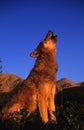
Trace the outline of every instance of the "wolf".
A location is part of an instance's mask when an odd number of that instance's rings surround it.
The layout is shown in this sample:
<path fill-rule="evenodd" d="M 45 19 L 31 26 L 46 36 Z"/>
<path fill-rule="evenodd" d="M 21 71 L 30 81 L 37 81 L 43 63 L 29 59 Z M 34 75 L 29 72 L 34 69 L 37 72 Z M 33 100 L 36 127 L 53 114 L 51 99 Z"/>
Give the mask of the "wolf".
<path fill-rule="evenodd" d="M 38 107 L 40 114 L 43 122 L 46 123 L 50 120 L 49 119 L 56 121 L 56 117 L 54 114 L 54 113 L 56 110 L 55 102 L 56 86 L 56 76 L 58 68 L 58 66 L 56 58 L 56 45 L 58 38 L 58 36 L 53 34 L 53 32 L 49 30 L 46 36 L 39 44 L 35 50 L 31 53 L 30 54 L 31 57 L 36 58 L 36 60 L 34 66 L 30 72 L 30 73 L 27 78 L 23 81 L 22 85 L 14 92 L 9 100 L 2 109 L 2 117 L 3 119 L 8 118 L 9 114 L 14 112 L 17 111 L 19 112 L 20 110 L 25 108 L 27 110 L 28 114 L 28 116 L 33 112 L 35 112 Z"/>

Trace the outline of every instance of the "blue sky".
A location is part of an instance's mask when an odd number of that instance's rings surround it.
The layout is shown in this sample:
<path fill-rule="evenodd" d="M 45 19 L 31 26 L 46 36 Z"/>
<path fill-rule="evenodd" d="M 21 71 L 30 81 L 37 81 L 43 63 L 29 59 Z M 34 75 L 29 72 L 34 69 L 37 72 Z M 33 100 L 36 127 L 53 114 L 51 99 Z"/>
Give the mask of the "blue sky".
<path fill-rule="evenodd" d="M 0 3 L 0 57 L 2 60 L 3 73 L 10 73 L 14 74 L 23 78 L 27 77 L 35 62 L 35 59 L 31 58 L 29 55 L 35 48 L 39 43 L 45 36 L 48 30 L 52 30 L 55 34 L 58 34 L 59 38 L 59 39 L 57 43 L 57 60 L 59 67 L 57 75 L 58 80 L 65 77 L 70 79 L 74 81 L 75 82 L 79 82 L 84 81 L 84 1 L 82 0 L 1 0 Z"/>

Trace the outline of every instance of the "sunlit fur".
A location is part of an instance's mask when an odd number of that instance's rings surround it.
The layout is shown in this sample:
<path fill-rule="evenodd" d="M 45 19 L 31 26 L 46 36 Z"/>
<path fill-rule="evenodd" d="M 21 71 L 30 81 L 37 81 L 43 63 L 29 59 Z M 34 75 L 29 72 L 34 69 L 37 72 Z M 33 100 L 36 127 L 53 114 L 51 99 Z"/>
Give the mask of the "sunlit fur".
<path fill-rule="evenodd" d="M 51 31 L 49 31 L 46 36 L 45 39 L 41 42 L 40 43 L 34 51 L 30 55 L 31 57 L 35 57 L 36 59 L 36 60 L 35 64 L 28 77 L 27 77 L 19 88 L 13 92 L 12 96 L 8 102 L 9 103 L 6 103 L 2 110 L 2 118 L 8 118 L 9 113 L 14 113 L 15 111 L 19 111 L 24 108 L 27 109 L 28 113 L 28 116 L 37 109 L 38 106 L 40 114 L 43 122 L 46 123 L 49 121 L 49 117 L 52 120 L 56 120 L 56 115 L 55 117 L 54 112 L 56 111 L 55 102 L 54 104 L 54 99 L 56 91 L 56 74 L 58 67 L 56 61 L 56 42 L 58 38 L 57 35 L 55 37 Z"/>

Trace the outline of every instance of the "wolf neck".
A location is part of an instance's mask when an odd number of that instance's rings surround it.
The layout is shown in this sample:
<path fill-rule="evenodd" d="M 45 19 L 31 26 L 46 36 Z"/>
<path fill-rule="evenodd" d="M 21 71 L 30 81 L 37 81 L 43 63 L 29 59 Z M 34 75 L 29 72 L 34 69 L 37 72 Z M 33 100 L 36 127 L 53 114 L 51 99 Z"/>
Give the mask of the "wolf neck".
<path fill-rule="evenodd" d="M 49 70 L 54 71 L 55 71 L 56 65 L 56 57 L 55 53 L 45 53 L 47 54 L 42 54 L 41 56 L 37 58 L 34 68 L 36 71 L 43 71 L 41 70 L 46 71 L 51 71 Z"/>

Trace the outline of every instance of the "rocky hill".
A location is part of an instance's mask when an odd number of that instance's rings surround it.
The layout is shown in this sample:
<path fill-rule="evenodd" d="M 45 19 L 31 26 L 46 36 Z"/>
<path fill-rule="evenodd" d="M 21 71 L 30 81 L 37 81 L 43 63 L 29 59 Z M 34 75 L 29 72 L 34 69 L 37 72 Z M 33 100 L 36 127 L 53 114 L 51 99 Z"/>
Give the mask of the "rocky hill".
<path fill-rule="evenodd" d="M 23 79 L 13 74 L 7 74 L 9 73 L 5 74 L 0 74 L 0 93 L 3 92 L 11 92 L 16 86 L 20 85 L 23 81 Z"/>
<path fill-rule="evenodd" d="M 66 78 L 62 78 L 62 79 L 57 81 L 57 92 L 59 92 L 65 89 L 76 87 L 84 87 L 84 82 L 76 83 Z"/>

